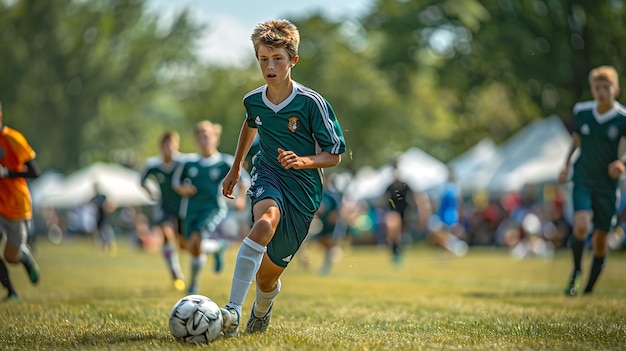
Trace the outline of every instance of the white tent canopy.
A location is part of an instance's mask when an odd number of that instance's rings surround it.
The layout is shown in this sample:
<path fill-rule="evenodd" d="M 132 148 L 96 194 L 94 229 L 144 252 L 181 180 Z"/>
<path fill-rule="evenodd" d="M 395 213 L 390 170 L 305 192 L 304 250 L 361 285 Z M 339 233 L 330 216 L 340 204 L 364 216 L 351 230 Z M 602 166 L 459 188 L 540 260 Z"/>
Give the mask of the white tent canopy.
<path fill-rule="evenodd" d="M 96 184 L 101 193 L 105 194 L 116 206 L 129 206 L 154 204 L 140 184 L 140 174 L 136 171 L 117 164 L 95 163 L 68 176 L 56 186 L 43 189 L 41 193 L 37 193 L 38 199 L 37 206 L 44 206 L 62 208 L 73 207 L 90 201 L 96 194 L 95 190 Z M 157 187 L 150 181 L 150 187 Z"/>
<path fill-rule="evenodd" d="M 466 181 L 465 190 L 476 190 L 481 189 L 499 192 L 518 191 L 528 184 L 538 184 L 552 182 L 556 182 L 570 149 L 572 141 L 571 135 L 559 118 L 554 116 L 541 119 L 537 119 L 514 135 L 501 146 L 497 153 L 492 153 L 491 157 L 486 156 L 480 166 L 472 169 L 467 168 L 457 175 Z M 451 162 L 451 167 L 455 166 Z"/>
<path fill-rule="evenodd" d="M 489 168 L 490 163 L 496 162 L 500 162 L 500 150 L 491 138 L 485 138 L 464 153 L 449 162 L 450 168 L 454 174 L 456 180 L 462 189 L 471 190 L 477 185 L 476 177 L 480 177 L 481 171 Z"/>
<path fill-rule="evenodd" d="M 400 179 L 407 183 L 414 191 L 427 191 L 443 184 L 447 180 L 448 174 L 448 169 L 445 163 L 442 162 L 418 148 L 412 147 L 401 154 L 398 158 L 398 168 Z M 394 180 L 393 167 L 388 165 L 376 170 L 370 167 L 364 167 L 356 174 L 353 180 L 346 190 L 346 195 L 356 199 L 370 199 L 382 196 L 387 186 Z"/>

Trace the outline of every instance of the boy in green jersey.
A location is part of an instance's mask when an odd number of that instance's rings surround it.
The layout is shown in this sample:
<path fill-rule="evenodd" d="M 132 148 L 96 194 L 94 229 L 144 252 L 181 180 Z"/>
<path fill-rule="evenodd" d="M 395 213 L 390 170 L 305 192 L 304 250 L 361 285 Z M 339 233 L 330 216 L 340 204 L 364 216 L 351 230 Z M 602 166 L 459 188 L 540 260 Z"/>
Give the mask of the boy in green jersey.
<path fill-rule="evenodd" d="M 573 253 L 573 269 L 564 294 L 573 296 L 577 294 L 577 285 L 581 275 L 581 264 L 585 237 L 593 223 L 592 243 L 594 256 L 584 294 L 590 294 L 604 266 L 607 252 L 607 234 L 616 223 L 616 208 L 618 201 L 617 187 L 618 179 L 625 169 L 624 163 L 618 156 L 620 140 L 626 133 L 626 109 L 614 99 L 619 92 L 618 76 L 616 70 L 609 66 L 601 66 L 590 71 L 589 81 L 594 101 L 577 103 L 574 107 L 575 125 L 572 147 L 567 157 L 565 166 L 559 177 L 560 182 L 566 182 L 571 158 L 576 150 L 580 149 L 580 154 L 573 167 L 573 178 L 574 234 L 572 238 L 571 246 Z"/>
<path fill-rule="evenodd" d="M 306 237 L 312 219 L 322 200 L 322 168 L 331 167 L 339 164 L 346 147 L 341 129 L 330 104 L 318 93 L 292 80 L 291 69 L 298 61 L 299 33 L 295 25 L 286 20 L 270 20 L 256 26 L 251 37 L 257 59 L 266 84 L 243 96 L 246 115 L 240 134 L 233 164 L 223 183 L 223 195 L 230 199 L 242 169 L 242 165 L 256 135 L 260 136 L 259 151 L 253 159 L 252 182 L 248 194 L 252 201 L 252 217 L 254 224 L 240 247 L 237 258 L 233 277 L 229 302 L 222 310 L 224 318 L 224 333 L 228 336 L 235 336 L 238 330 L 244 300 L 252 281 L 256 277 L 256 299 L 252 307 L 245 332 L 261 332 L 267 329 L 274 300 L 281 288 L 280 277 Z"/>
<path fill-rule="evenodd" d="M 227 205 L 225 199 L 220 193 L 222 181 L 232 165 L 233 156 L 217 151 L 222 128 L 220 124 L 214 124 L 208 121 L 202 121 L 197 124 L 195 131 L 200 154 L 177 167 L 173 177 L 173 187 L 183 197 L 181 201 L 180 214 L 183 219 L 182 231 L 184 244 L 191 254 L 191 273 L 189 282 L 188 293 L 197 294 L 199 289 L 198 282 L 199 275 L 206 262 L 206 254 L 215 254 L 215 272 L 219 273 L 223 266 L 223 253 L 227 243 L 217 235 L 219 226 L 227 215 Z M 245 179 L 239 181 L 239 189 L 236 208 L 245 208 L 245 194 L 250 181 Z"/>
<path fill-rule="evenodd" d="M 148 178 L 153 178 L 158 182 L 160 194 L 157 219 L 163 238 L 162 254 L 165 260 L 173 280 L 175 288 L 179 290 L 184 290 L 185 284 L 176 249 L 176 244 L 180 231 L 180 222 L 179 213 L 181 197 L 172 187 L 172 176 L 177 166 L 183 162 L 179 152 L 180 138 L 178 132 L 168 131 L 163 134 L 159 140 L 159 144 L 161 156 L 147 159 L 141 178 L 141 185 L 151 197 L 156 200 L 157 197 L 147 185 Z"/>

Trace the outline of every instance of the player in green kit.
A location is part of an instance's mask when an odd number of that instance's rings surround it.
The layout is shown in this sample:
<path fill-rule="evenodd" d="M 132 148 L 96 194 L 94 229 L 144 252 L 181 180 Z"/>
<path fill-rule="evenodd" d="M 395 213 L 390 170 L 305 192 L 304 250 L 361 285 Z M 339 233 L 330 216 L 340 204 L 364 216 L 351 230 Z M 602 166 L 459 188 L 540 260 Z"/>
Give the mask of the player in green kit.
<path fill-rule="evenodd" d="M 570 160 L 576 150 L 580 149 L 580 154 L 573 167 L 573 180 L 574 232 L 571 245 L 573 253 L 573 269 L 564 294 L 573 296 L 577 294 L 577 285 L 581 275 L 581 264 L 585 237 L 589 231 L 591 222 L 593 226 L 592 243 L 594 256 L 584 294 L 590 294 L 604 266 L 607 252 L 607 234 L 616 223 L 616 209 L 618 201 L 617 189 L 619 176 L 625 171 L 624 160 L 620 160 L 618 154 L 619 144 L 622 137 L 626 136 L 626 108 L 614 100 L 619 92 L 618 76 L 616 70 L 608 65 L 592 69 L 589 75 L 589 82 L 594 100 L 574 105 L 575 129 L 573 136 L 573 143 L 564 168 L 560 175 L 559 180 L 564 183 L 567 179 Z"/>
<path fill-rule="evenodd" d="M 159 141 L 161 156 L 147 159 L 141 179 L 141 185 L 155 201 L 157 197 L 147 185 L 147 178 L 153 178 L 159 183 L 160 195 L 158 207 L 158 224 L 163 235 L 163 239 L 162 254 L 174 281 L 175 288 L 181 291 L 185 289 L 184 279 L 180 265 L 175 243 L 180 232 L 180 221 L 179 214 L 181 197 L 172 187 L 172 176 L 177 166 L 182 163 L 182 158 L 179 152 L 179 148 L 180 138 L 178 133 L 170 131 L 163 134 Z"/>
<path fill-rule="evenodd" d="M 182 230 L 185 246 L 191 254 L 191 273 L 188 293 L 193 294 L 198 294 L 198 277 L 206 261 L 206 254 L 211 253 L 215 255 L 215 272 L 221 272 L 223 265 L 223 253 L 227 243 L 217 236 L 218 227 L 227 215 L 227 203 L 220 193 L 222 181 L 232 165 L 233 157 L 217 150 L 221 133 L 221 125 L 215 124 L 208 121 L 198 123 L 195 130 L 197 143 L 200 149 L 200 154 L 178 167 L 173 175 L 173 187 L 182 196 L 180 213 L 183 218 Z M 245 179 L 240 181 L 240 187 L 237 200 L 244 203 L 240 208 L 245 207 L 245 195 L 249 182 Z"/>
<path fill-rule="evenodd" d="M 292 80 L 291 69 L 298 61 L 299 33 L 295 25 L 286 20 L 270 20 L 256 26 L 251 37 L 256 56 L 266 84 L 243 96 L 246 115 L 239 137 L 233 165 L 223 182 L 223 195 L 232 199 L 233 190 L 242 171 L 242 165 L 255 137 L 260 136 L 260 150 L 253 159 L 252 182 L 248 194 L 252 201 L 252 227 L 239 249 L 228 303 L 223 309 L 225 336 L 235 336 L 238 330 L 244 301 L 252 281 L 256 276 L 256 297 L 245 332 L 261 332 L 267 329 L 274 300 L 281 290 L 280 276 L 294 256 L 307 235 L 310 223 L 322 199 L 322 168 L 331 167 L 339 164 L 346 147 L 341 128 L 329 103 L 318 93 Z"/>

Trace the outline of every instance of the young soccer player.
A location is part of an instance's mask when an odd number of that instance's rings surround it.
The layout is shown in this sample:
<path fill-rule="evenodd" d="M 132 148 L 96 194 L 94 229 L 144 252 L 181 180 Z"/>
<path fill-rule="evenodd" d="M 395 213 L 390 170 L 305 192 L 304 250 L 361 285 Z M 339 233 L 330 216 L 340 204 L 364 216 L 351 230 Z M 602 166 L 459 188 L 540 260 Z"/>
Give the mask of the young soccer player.
<path fill-rule="evenodd" d="M 159 212 L 158 224 L 163 236 L 162 254 L 173 279 L 175 288 L 181 291 L 185 289 L 185 283 L 176 248 L 176 244 L 180 231 L 180 226 L 181 222 L 179 215 L 181 196 L 172 188 L 172 176 L 177 166 L 183 162 L 179 152 L 180 137 L 178 133 L 171 131 L 163 133 L 159 141 L 161 157 L 147 159 L 141 179 L 141 185 L 155 201 L 157 197 L 147 185 L 147 179 L 150 177 L 154 178 L 159 183 L 160 195 L 158 208 Z"/>
<path fill-rule="evenodd" d="M 2 106 L 0 102 L 0 240 L 6 235 L 6 244 L 4 252 L 4 257 L 8 263 L 22 263 L 26 269 L 30 279 L 33 284 L 37 283 L 39 279 L 39 268 L 26 244 L 28 233 L 28 222 L 32 217 L 32 206 L 29 188 L 25 178 L 37 178 L 41 172 L 35 160 L 36 154 L 23 135 L 19 132 L 3 124 Z M 18 296 L 11 282 L 5 262 L 0 258 L 0 282 L 9 291 L 6 300 L 17 300 Z"/>
<path fill-rule="evenodd" d="M 400 179 L 400 175 L 397 162 L 399 162 L 397 159 L 392 162 L 392 166 L 394 174 L 394 179 L 387 187 L 381 201 L 383 202 L 382 206 L 385 210 L 384 219 L 384 228 L 387 241 L 391 250 L 392 259 L 394 264 L 398 266 L 402 265 L 402 258 L 401 241 L 403 233 L 407 231 L 407 222 L 405 215 L 408 208 L 416 208 L 416 195 L 409 185 Z"/>
<path fill-rule="evenodd" d="M 222 181 L 232 165 L 233 156 L 218 152 L 218 148 L 222 127 L 205 120 L 196 125 L 196 138 L 200 151 L 198 157 L 178 166 L 173 177 L 173 187 L 182 196 L 180 213 L 183 218 L 183 233 L 185 245 L 191 255 L 191 273 L 188 293 L 195 294 L 199 292 L 198 277 L 206 261 L 206 254 L 215 254 L 215 273 L 221 272 L 223 265 L 223 253 L 226 247 L 226 242 L 217 233 L 219 226 L 226 216 L 227 212 L 227 205 L 224 198 L 220 194 L 220 186 Z M 244 179 L 239 182 L 239 190 L 237 200 L 240 204 L 234 207 L 238 208 L 245 208 L 245 194 L 249 184 L 248 180 Z"/>
<path fill-rule="evenodd" d="M 592 70 L 589 75 L 589 80 L 593 101 L 577 103 L 574 107 L 575 127 L 572 146 L 568 155 L 565 166 L 559 177 L 560 182 L 566 182 L 571 158 L 576 150 L 580 148 L 580 154 L 573 167 L 573 178 L 574 234 L 572 238 L 571 246 L 573 253 L 573 269 L 564 294 L 573 296 L 577 294 L 577 285 L 581 275 L 581 264 L 585 237 L 590 230 L 590 221 L 593 225 L 592 243 L 594 256 L 584 294 L 590 294 L 604 266 L 607 252 L 607 234 L 615 222 L 618 178 L 625 171 L 624 160 L 618 159 L 618 147 L 621 138 L 626 135 L 626 109 L 614 99 L 619 92 L 618 76 L 616 70 L 609 66 L 601 66 Z"/>
<path fill-rule="evenodd" d="M 322 168 L 336 166 L 341 160 L 341 155 L 345 150 L 345 143 L 341 129 L 330 104 L 318 93 L 291 79 L 291 70 L 298 61 L 299 32 L 295 25 L 286 20 L 271 20 L 257 25 L 250 37 L 266 84 L 246 94 L 243 101 L 246 111 L 246 117 L 240 132 L 234 163 L 223 183 L 223 195 L 232 199 L 233 190 L 241 173 L 244 159 L 256 135 L 260 134 L 260 149 L 253 161 L 252 184 L 248 192 L 252 202 L 252 212 L 253 226 L 239 249 L 228 303 L 222 310 L 224 317 L 224 333 L 228 336 L 235 336 L 238 330 L 244 301 L 252 281 L 256 277 L 256 296 L 246 328 L 246 332 L 261 332 L 267 329 L 274 300 L 281 289 L 280 276 L 291 260 L 306 237 L 312 218 L 322 199 Z"/>

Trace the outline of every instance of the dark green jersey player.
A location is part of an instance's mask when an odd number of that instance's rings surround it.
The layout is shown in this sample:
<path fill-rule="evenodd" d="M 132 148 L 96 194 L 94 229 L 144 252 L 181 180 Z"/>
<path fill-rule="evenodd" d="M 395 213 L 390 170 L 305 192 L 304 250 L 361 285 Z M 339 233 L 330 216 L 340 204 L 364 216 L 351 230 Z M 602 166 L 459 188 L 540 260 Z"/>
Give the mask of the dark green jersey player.
<path fill-rule="evenodd" d="M 307 216 L 312 217 L 321 203 L 323 189 L 321 169 L 315 168 L 294 170 L 283 167 L 278 159 L 280 149 L 289 150 L 298 155 L 313 155 L 323 151 L 332 154 L 340 154 L 346 151 L 343 136 L 331 107 L 321 95 L 293 81 L 293 90 L 289 97 L 277 106 L 267 99 L 267 85 L 248 93 L 243 99 L 247 114 L 246 121 L 248 127 L 257 129 L 260 139 L 260 151 L 254 159 L 252 174 L 259 173 L 273 177 L 272 181 L 281 185 L 285 201 Z M 259 197 L 264 188 L 257 185 L 251 189 L 253 198 Z"/>
<path fill-rule="evenodd" d="M 191 274 L 188 292 L 192 294 L 198 294 L 198 280 L 199 274 L 206 261 L 206 253 L 215 254 L 215 272 L 220 272 L 223 265 L 223 252 L 226 246 L 226 241 L 215 235 L 219 225 L 226 216 L 227 212 L 226 200 L 220 193 L 222 181 L 232 165 L 233 157 L 222 153 L 217 150 L 222 130 L 221 125 L 212 123 L 208 121 L 201 121 L 195 126 L 196 140 L 200 150 L 196 157 L 179 166 L 176 170 L 173 177 L 173 187 L 182 197 L 180 214 L 183 219 L 182 231 L 184 244 L 191 254 Z M 243 198 L 249 181 L 243 179 L 240 183 L 239 197 Z"/>
<path fill-rule="evenodd" d="M 343 135 L 331 106 L 320 94 L 292 80 L 291 70 L 299 60 L 297 52 L 300 38 L 297 28 L 288 20 L 271 20 L 256 26 L 251 37 L 260 69 L 267 84 L 245 95 L 244 100 L 246 118 L 240 133 L 233 166 L 223 182 L 223 195 L 230 198 L 242 170 L 244 160 L 256 136 L 260 137 L 260 149 L 253 161 L 252 184 L 248 193 L 252 201 L 253 226 L 240 247 L 233 277 L 229 302 L 222 310 L 224 317 L 224 331 L 227 336 L 236 336 L 244 301 L 251 283 L 256 276 L 256 297 L 246 329 L 247 332 L 261 332 L 267 329 L 274 300 L 280 290 L 280 276 L 306 237 L 312 218 L 322 199 L 322 168 L 335 166 L 340 162 L 342 153 L 346 150 Z"/>
<path fill-rule="evenodd" d="M 176 238 L 180 229 L 180 224 L 179 213 L 181 197 L 172 186 L 172 176 L 176 168 L 182 161 L 182 157 L 179 151 L 179 133 L 170 131 L 163 134 L 159 141 L 159 145 L 161 156 L 147 160 L 141 179 L 141 184 L 153 199 L 157 197 L 147 185 L 147 178 L 154 178 L 158 183 L 160 191 L 158 222 L 163 238 L 162 254 L 170 271 L 175 287 L 179 290 L 184 290 L 185 284 L 176 249 Z"/>
<path fill-rule="evenodd" d="M 225 199 L 221 194 L 221 183 L 224 177 L 230 169 L 232 162 L 232 156 L 217 152 L 206 158 L 198 155 L 179 166 L 174 177 L 175 186 L 182 184 L 195 186 L 196 192 L 191 196 L 181 198 L 180 215 L 183 220 L 183 233 L 186 238 L 196 231 L 206 235 L 214 233 L 217 227 L 226 216 L 227 208 Z"/>
<path fill-rule="evenodd" d="M 181 197 L 172 187 L 172 176 L 177 166 L 181 164 L 180 157 L 176 153 L 167 162 L 161 157 L 150 158 L 146 162 L 144 170 L 142 174 L 141 181 L 142 186 L 150 193 L 151 197 L 156 199 L 156 197 L 146 185 L 148 177 L 154 179 L 158 182 L 160 193 L 159 204 L 160 214 L 158 220 L 159 223 L 174 218 L 178 218 L 180 207 Z"/>
<path fill-rule="evenodd" d="M 576 295 L 581 274 L 581 263 L 585 237 L 593 224 L 593 243 L 594 257 L 584 293 L 590 293 L 603 268 L 607 251 L 607 244 L 606 240 L 608 233 L 616 223 L 616 209 L 618 201 L 617 188 L 618 178 L 624 171 L 624 163 L 618 158 L 620 140 L 626 135 L 626 109 L 614 100 L 619 91 L 618 76 L 614 68 L 609 66 L 602 66 L 590 71 L 589 80 L 594 101 L 585 102 L 576 104 L 574 108 L 575 124 L 576 128 L 573 134 L 573 143 L 564 169 L 559 178 L 562 183 L 566 181 L 570 160 L 577 149 L 581 151 L 573 167 L 573 188 L 572 195 L 574 210 L 574 233 L 572 237 L 573 267 L 565 293 L 569 295 Z"/>

